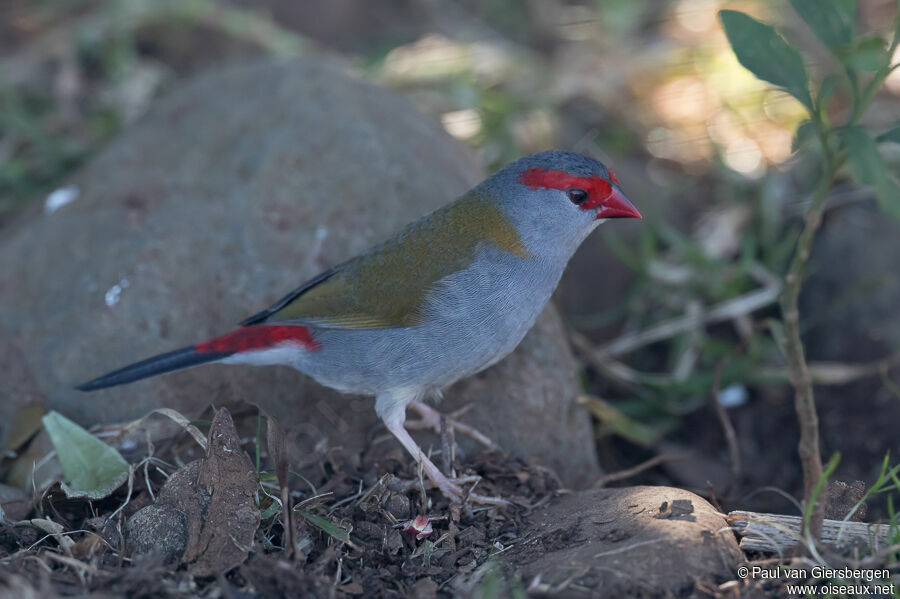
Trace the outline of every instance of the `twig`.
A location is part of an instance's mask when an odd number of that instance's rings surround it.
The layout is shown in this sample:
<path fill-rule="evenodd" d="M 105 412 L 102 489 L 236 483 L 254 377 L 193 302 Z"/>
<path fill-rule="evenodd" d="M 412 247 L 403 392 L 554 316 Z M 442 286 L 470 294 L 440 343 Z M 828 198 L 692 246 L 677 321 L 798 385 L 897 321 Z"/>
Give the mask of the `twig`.
<path fill-rule="evenodd" d="M 456 441 L 451 441 L 452 428 L 448 426 L 447 417 L 441 413 L 440 420 L 441 456 L 443 470 L 447 475 L 452 477 L 454 475 L 451 469 L 451 450 L 450 452 L 451 443 Z"/>
<path fill-rule="evenodd" d="M 836 362 L 816 362 L 808 363 L 807 366 L 814 383 L 820 385 L 842 385 L 860 379 L 883 373 L 886 375 L 889 369 L 900 364 L 900 351 L 874 362 L 860 364 Z"/>
<path fill-rule="evenodd" d="M 675 379 L 669 374 L 638 371 L 621 362 L 601 355 L 589 339 L 577 332 L 570 332 L 570 337 L 573 345 L 587 362 L 602 374 L 617 382 L 630 386 L 647 384 L 660 386 L 671 385 Z M 814 384 L 819 385 L 843 385 L 860 379 L 885 373 L 891 368 L 900 364 L 900 352 L 870 363 L 853 363 L 822 361 L 806 363 Z M 784 367 L 758 369 L 748 376 L 747 381 L 790 382 L 788 368 Z"/>
<path fill-rule="evenodd" d="M 629 385 L 650 384 L 665 385 L 670 384 L 672 379 L 669 375 L 650 373 L 642 373 L 620 362 L 604 356 L 598 353 L 597 349 L 589 339 L 580 333 L 569 330 L 570 339 L 574 347 L 581 353 L 583 358 L 601 373 L 613 380 Z"/>
<path fill-rule="evenodd" d="M 284 537 L 282 544 L 285 548 L 285 556 L 287 560 L 292 561 L 297 558 L 296 551 L 296 529 L 294 515 L 291 503 L 292 499 L 289 488 L 286 485 L 281 487 L 282 520 Z"/>
<path fill-rule="evenodd" d="M 741 457 L 736 434 L 730 418 L 725 408 L 719 400 L 721 375 L 724 364 L 721 360 L 716 366 L 712 388 L 713 398 L 713 402 L 728 445 L 731 464 L 732 484 L 736 483 L 741 476 L 742 468 Z"/>
<path fill-rule="evenodd" d="M 733 511 L 728 514 L 728 522 L 742 539 L 740 545 L 744 551 L 782 552 L 797 546 L 802 540 L 801 530 L 804 519 L 800 516 L 793 516 L 742 511 Z M 822 541 L 829 544 L 842 545 L 852 544 L 853 540 L 862 540 L 868 545 L 874 540 L 886 544 L 890 534 L 890 527 L 885 524 L 877 524 L 858 522 L 847 522 L 835 520 L 823 520 Z"/>
<path fill-rule="evenodd" d="M 879 370 L 880 375 L 883 383 L 887 388 L 895 397 L 900 398 L 900 385 L 897 385 L 889 376 L 888 369 L 889 371 L 889 365 L 883 364 Z"/>
<path fill-rule="evenodd" d="M 812 204 L 804 219 L 804 225 L 788 271 L 780 301 L 785 331 L 784 346 L 788 362 L 788 376 L 795 390 L 795 408 L 800 426 L 800 436 L 798 447 L 804 477 L 804 501 L 808 508 L 813 496 L 813 491 L 823 472 L 820 448 L 817 411 L 814 396 L 812 377 L 807 364 L 801 337 L 798 306 L 802 283 L 803 271 L 809 257 L 812 241 L 822 221 L 823 205 L 837 171 L 838 162 L 829 156 L 827 166 L 814 193 Z M 824 502 L 818 501 L 811 507 L 810 528 L 809 532 L 813 538 L 819 538 L 824 517 Z"/>
<path fill-rule="evenodd" d="M 135 466 L 129 466 L 129 472 L 127 482 L 128 482 L 127 495 L 125 499 L 120 506 L 107 517 L 104 525 L 108 524 L 111 521 L 127 506 L 131 499 L 134 485 Z"/>
<path fill-rule="evenodd" d="M 704 338 L 704 329 L 701 327 L 696 327 L 686 333 L 685 338 L 684 349 L 678 357 L 675 365 L 672 371 L 672 375 L 675 380 L 681 382 L 686 381 L 694 371 L 696 365 L 700 355 L 701 345 Z M 703 306 L 699 299 L 692 299 L 687 303 L 685 316 L 692 318 L 701 319 L 703 312 Z"/>
<path fill-rule="evenodd" d="M 682 453 L 659 454 L 633 467 L 605 475 L 597 479 L 593 486 L 595 488 L 601 488 L 612 482 L 616 482 L 630 478 L 642 472 L 668 461 L 687 458 L 687 454 Z"/>
<path fill-rule="evenodd" d="M 709 309 L 698 314 L 690 314 L 664 321 L 635 333 L 623 336 L 609 343 L 593 349 L 593 353 L 600 359 L 621 355 L 643 346 L 669 338 L 681 333 L 704 326 L 731 319 L 753 312 L 776 302 L 781 291 L 777 284 L 769 286 L 717 304 Z"/>

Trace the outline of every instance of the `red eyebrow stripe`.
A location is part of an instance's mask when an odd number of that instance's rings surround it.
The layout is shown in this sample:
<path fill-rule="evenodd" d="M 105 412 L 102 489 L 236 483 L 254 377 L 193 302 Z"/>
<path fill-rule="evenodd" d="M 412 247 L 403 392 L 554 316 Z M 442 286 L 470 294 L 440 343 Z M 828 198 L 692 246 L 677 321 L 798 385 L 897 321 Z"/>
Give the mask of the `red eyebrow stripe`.
<path fill-rule="evenodd" d="M 608 198 L 612 193 L 612 187 L 609 182 L 597 176 L 583 177 L 576 176 L 561 170 L 550 170 L 535 168 L 531 168 L 519 174 L 519 182 L 531 188 L 537 188 L 541 187 L 551 189 L 564 190 L 575 188 L 583 189 L 589 193 L 589 199 L 578 206 L 585 210 L 595 208 Z"/>
<path fill-rule="evenodd" d="M 610 180 L 611 180 L 617 184 L 618 184 L 618 180 L 616 176 L 611 169 L 610 171 L 609 169 L 609 176 Z"/>

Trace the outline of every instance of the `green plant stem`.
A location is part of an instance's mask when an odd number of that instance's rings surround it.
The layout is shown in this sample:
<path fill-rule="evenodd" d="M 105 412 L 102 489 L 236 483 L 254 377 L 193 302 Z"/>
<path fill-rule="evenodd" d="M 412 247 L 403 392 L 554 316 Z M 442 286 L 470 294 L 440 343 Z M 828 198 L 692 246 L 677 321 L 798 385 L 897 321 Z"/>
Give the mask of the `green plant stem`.
<path fill-rule="evenodd" d="M 852 113 L 850 118 L 847 123 L 851 125 L 856 124 L 872 103 L 877 93 L 885 79 L 896 69 L 900 67 L 900 63 L 892 65 L 887 65 L 883 67 L 876 73 L 863 92 L 859 92 L 855 78 L 851 78 L 851 88 L 854 93 L 854 99 Z"/>
<path fill-rule="evenodd" d="M 817 412 L 814 395 L 812 378 L 809 371 L 801 338 L 798 303 L 802 285 L 803 271 L 808 259 L 812 242 L 822 220 L 824 203 L 840 164 L 826 149 L 826 165 L 813 196 L 812 205 L 805 215 L 805 223 L 789 268 L 780 300 L 785 330 L 784 345 L 788 361 L 788 374 L 795 391 L 795 408 L 800 426 L 798 449 L 804 476 L 804 500 L 808 508 L 810 502 L 815 502 L 808 523 L 809 530 L 803 532 L 819 539 L 824 513 L 824 503 L 815 500 L 815 487 L 822 477 L 823 471 L 820 449 Z"/>

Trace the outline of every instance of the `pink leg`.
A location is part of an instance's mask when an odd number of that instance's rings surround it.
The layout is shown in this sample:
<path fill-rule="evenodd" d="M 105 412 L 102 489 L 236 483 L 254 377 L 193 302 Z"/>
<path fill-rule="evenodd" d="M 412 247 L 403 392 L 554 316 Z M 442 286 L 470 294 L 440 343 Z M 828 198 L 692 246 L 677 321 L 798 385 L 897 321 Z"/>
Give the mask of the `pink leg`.
<path fill-rule="evenodd" d="M 413 401 L 408 405 L 419 415 L 420 419 L 416 421 L 406 421 L 405 427 L 410 430 L 424 429 L 428 428 L 433 430 L 440 435 L 441 431 L 441 418 L 442 414 L 422 401 Z M 488 437 L 476 429 L 457 420 L 449 416 L 445 416 L 445 423 L 451 428 L 470 437 L 490 449 L 499 449 L 499 447 Z"/>
<path fill-rule="evenodd" d="M 389 430 L 422 467 L 426 475 L 444 495 L 454 501 L 462 503 L 468 498 L 472 502 L 491 505 L 508 505 L 508 502 L 500 498 L 483 496 L 472 493 L 468 493 L 455 481 L 445 476 L 433 462 L 425 454 L 408 432 L 404 426 L 406 405 L 417 397 L 418 393 L 403 394 L 379 395 L 376 402 L 376 411 L 382 419 Z"/>

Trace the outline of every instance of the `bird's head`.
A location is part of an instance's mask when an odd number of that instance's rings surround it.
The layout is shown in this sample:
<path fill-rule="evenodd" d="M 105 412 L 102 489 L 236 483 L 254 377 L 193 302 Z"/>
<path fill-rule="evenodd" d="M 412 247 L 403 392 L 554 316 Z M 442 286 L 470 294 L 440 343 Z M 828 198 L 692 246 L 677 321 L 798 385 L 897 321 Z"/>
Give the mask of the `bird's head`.
<path fill-rule="evenodd" d="M 641 218 L 640 213 L 623 194 L 614 173 L 598 161 L 574 152 L 555 150 L 528 155 L 506 166 L 485 181 L 486 191 L 500 202 L 507 216 L 528 246 L 552 244 L 574 250 L 599 223 L 612 218 Z"/>

